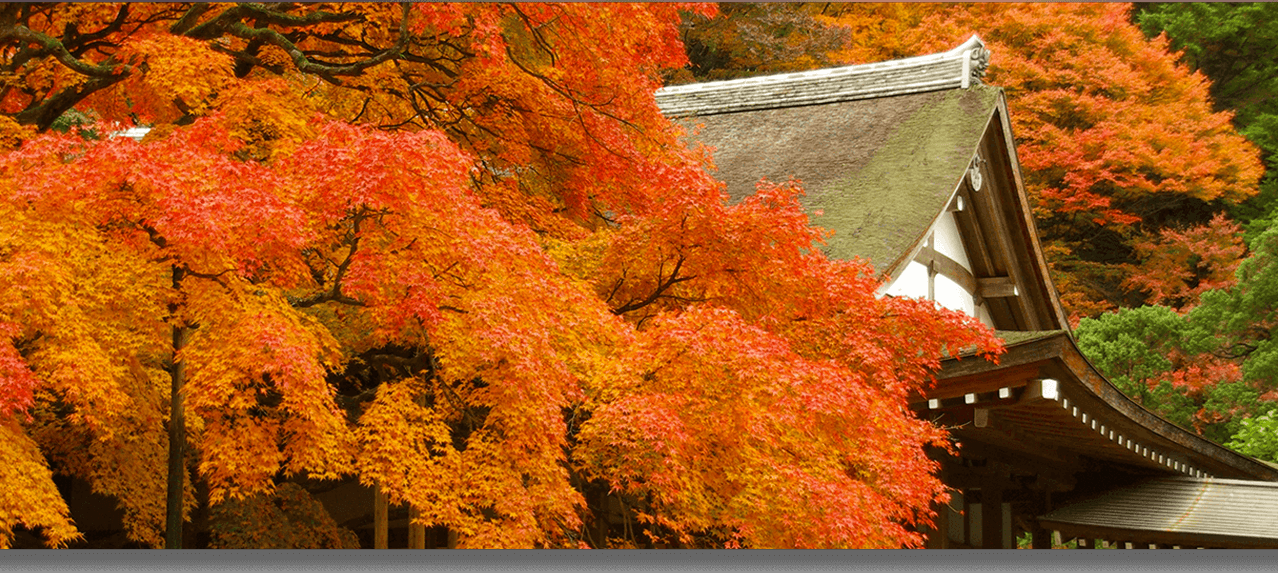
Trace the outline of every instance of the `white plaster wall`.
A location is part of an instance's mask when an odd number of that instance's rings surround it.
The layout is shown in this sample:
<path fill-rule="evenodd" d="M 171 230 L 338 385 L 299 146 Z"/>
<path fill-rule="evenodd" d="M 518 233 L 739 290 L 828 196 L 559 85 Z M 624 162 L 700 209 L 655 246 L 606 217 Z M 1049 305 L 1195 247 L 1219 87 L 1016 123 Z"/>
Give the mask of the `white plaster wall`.
<path fill-rule="evenodd" d="M 976 317 L 975 301 L 973 295 L 957 283 L 945 276 L 938 274 L 935 278 L 935 299 L 938 305 L 953 310 L 963 312 L 971 316 Z"/>
<path fill-rule="evenodd" d="M 944 255 L 958 263 L 971 273 L 972 267 L 964 249 L 954 212 L 946 212 L 937 222 L 933 229 L 932 234 L 935 244 L 934 249 Z"/>
<path fill-rule="evenodd" d="M 978 309 L 978 313 L 977 317 L 980 321 L 991 329 L 995 328 L 993 320 L 988 307 L 988 303 L 982 303 Z"/>
<path fill-rule="evenodd" d="M 947 211 L 939 218 L 924 241 L 924 246 L 930 246 L 939 253 L 953 260 L 970 272 L 972 267 L 963 245 L 955 214 Z M 933 285 L 934 299 L 938 306 L 966 313 L 993 327 L 993 320 L 984 304 L 979 309 L 975 303 L 974 293 L 968 291 L 951 279 L 941 274 L 936 274 Z M 927 300 L 929 291 L 927 266 L 912 260 L 904 270 L 881 294 L 909 297 Z"/>
<path fill-rule="evenodd" d="M 925 266 L 915 261 L 911 261 L 906 267 L 884 292 L 886 295 L 909 297 L 924 299 L 928 299 L 928 272 Z"/>

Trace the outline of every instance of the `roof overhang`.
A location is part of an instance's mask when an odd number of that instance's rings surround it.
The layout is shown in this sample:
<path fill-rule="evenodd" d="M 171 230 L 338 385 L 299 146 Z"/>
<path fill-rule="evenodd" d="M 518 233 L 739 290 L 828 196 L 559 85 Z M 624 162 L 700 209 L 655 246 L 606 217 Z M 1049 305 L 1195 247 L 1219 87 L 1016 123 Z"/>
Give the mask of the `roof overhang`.
<path fill-rule="evenodd" d="M 1080 471 L 1082 457 L 1137 475 L 1278 481 L 1278 469 L 1214 443 L 1162 419 L 1127 397 L 1103 377 L 1083 356 L 1072 337 L 1065 331 L 1005 333 L 1007 350 L 997 365 L 975 356 L 946 360 L 938 374 L 938 384 L 923 396 L 914 398 L 912 406 L 920 415 L 950 429 L 953 438 L 974 455 L 1002 455 L 1011 464 L 1036 462 L 1035 471 L 1047 477 L 1058 475 L 1062 483 L 1069 483 L 1072 473 Z"/>

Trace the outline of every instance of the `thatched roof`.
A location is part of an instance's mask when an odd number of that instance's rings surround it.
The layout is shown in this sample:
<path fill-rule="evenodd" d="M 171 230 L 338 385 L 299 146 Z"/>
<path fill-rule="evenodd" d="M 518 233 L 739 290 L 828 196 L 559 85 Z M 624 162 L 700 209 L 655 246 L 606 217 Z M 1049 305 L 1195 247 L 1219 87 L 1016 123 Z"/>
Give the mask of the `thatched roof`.
<path fill-rule="evenodd" d="M 839 258 L 867 257 L 880 272 L 891 269 L 921 238 L 952 197 L 1000 100 L 1000 89 L 971 81 L 984 50 L 975 38 L 954 51 L 931 56 L 815 72 L 670 87 L 657 92 L 657 103 L 690 131 L 691 138 L 713 148 L 717 172 L 734 201 L 752 193 L 761 177 L 776 182 L 799 178 L 807 193 L 805 204 L 815 224 L 835 231 L 826 248 L 829 255 Z M 821 81 L 834 87 L 818 90 Z"/>

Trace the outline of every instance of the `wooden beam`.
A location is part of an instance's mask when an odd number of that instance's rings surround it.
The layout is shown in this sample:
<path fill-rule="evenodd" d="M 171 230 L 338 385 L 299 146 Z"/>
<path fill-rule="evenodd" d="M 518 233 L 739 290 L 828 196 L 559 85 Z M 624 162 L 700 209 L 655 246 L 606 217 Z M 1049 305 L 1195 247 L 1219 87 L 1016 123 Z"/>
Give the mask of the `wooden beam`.
<path fill-rule="evenodd" d="M 1014 278 L 1006 277 L 998 277 L 980 278 L 976 279 L 978 293 L 981 297 L 986 298 L 1015 297 L 1021 294 Z"/>
<path fill-rule="evenodd" d="M 927 245 L 921 248 L 913 260 L 929 268 L 929 271 L 945 276 L 967 291 L 975 295 L 978 294 L 978 281 L 971 272 L 956 261 L 934 249 L 934 237 L 932 237 Z"/>
<path fill-rule="evenodd" d="M 994 274 L 994 262 L 991 258 L 990 249 L 978 223 L 975 219 L 975 214 L 970 197 L 969 188 L 965 178 L 957 197 L 965 199 L 965 209 L 955 214 L 955 218 L 960 231 L 960 237 L 974 272 L 980 275 L 989 275 Z"/>

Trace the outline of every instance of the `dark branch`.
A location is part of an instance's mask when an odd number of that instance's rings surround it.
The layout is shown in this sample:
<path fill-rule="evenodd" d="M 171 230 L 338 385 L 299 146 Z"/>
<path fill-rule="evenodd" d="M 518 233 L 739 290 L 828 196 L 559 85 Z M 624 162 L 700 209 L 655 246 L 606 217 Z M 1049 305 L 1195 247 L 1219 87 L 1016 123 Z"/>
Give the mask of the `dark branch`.
<path fill-rule="evenodd" d="M 369 216 L 368 210 L 364 210 L 354 216 L 350 233 L 349 250 L 343 261 L 338 264 L 332 286 L 330 290 L 299 299 L 289 298 L 289 303 L 296 308 L 306 308 L 330 301 L 355 306 L 365 306 L 364 302 L 346 295 L 342 293 L 341 288 L 344 277 L 358 249 L 360 238 L 360 227 L 364 219 Z"/>
<path fill-rule="evenodd" d="M 632 301 L 612 310 L 615 315 L 619 315 L 645 307 L 663 298 L 672 299 L 680 299 L 666 293 L 673 287 L 680 283 L 695 279 L 697 276 L 678 276 L 685 259 L 681 254 L 673 269 L 668 277 L 662 278 L 659 273 L 657 287 L 645 298 Z"/>

